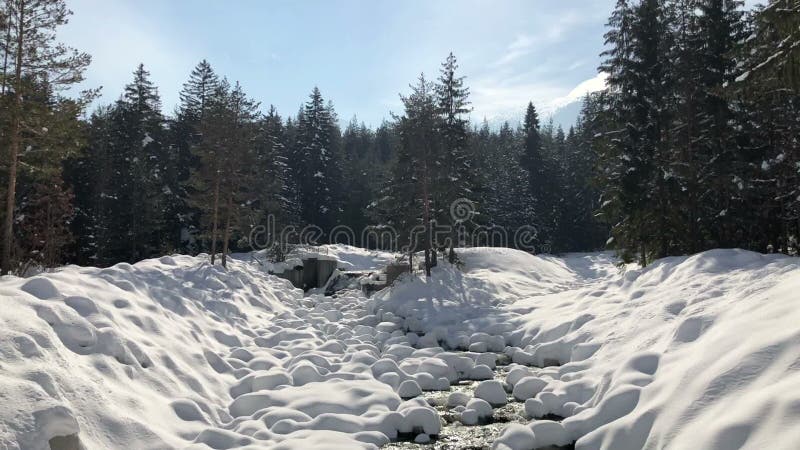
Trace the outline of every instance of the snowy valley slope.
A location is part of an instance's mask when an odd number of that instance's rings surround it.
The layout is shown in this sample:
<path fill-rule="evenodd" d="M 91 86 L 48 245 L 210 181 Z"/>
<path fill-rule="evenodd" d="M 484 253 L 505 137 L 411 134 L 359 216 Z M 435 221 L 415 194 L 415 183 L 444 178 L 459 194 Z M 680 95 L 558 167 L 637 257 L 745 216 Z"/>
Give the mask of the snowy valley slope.
<path fill-rule="evenodd" d="M 617 270 L 608 254 L 569 255 L 565 258 L 536 257 L 506 249 L 472 249 L 463 251 L 465 273 L 439 268 L 430 283 L 418 278 L 380 294 L 379 307 L 404 317 L 412 330 L 428 331 L 449 345 L 471 346 L 470 333 L 482 331 L 503 336 L 507 354 L 519 365 L 551 367 L 537 374 L 548 385 L 525 404 L 532 418 L 553 414 L 567 418 L 534 438 L 536 421 L 526 431 L 512 426 L 505 437 L 509 447 L 523 449 L 552 444 L 566 436 L 580 449 L 609 449 L 618 450 L 647 448 L 704 449 L 793 449 L 800 440 L 800 263 L 796 258 L 734 250 L 716 250 L 689 257 L 665 258 L 644 269 Z"/>
<path fill-rule="evenodd" d="M 526 449 L 575 442 L 578 449 L 700 448 L 709 449 L 792 449 L 800 438 L 800 260 L 727 249 L 662 260 L 645 269 L 618 270 L 609 254 L 568 255 L 564 258 L 534 256 L 508 249 L 465 249 L 463 270 L 443 264 L 431 280 L 407 275 L 369 300 L 354 290 L 335 297 L 307 296 L 245 258 L 233 260 L 228 271 L 208 265 L 202 258 L 174 256 L 100 269 L 71 266 L 29 279 L 0 278 L 0 402 L 13 407 L 0 410 L 0 449 L 47 449 L 52 437 L 77 435 L 85 448 L 374 448 L 404 435 L 437 435 L 441 426 L 437 413 L 419 398 L 403 401 L 408 389 L 439 390 L 484 364 L 494 365 L 496 352 L 504 353 L 515 365 L 504 386 L 524 403 L 531 423 L 511 425 L 494 444 L 496 448 Z M 325 252 L 343 260 L 342 267 L 376 268 L 391 256 L 338 246 Z M 565 417 L 561 423 L 537 419 L 549 415 Z"/>

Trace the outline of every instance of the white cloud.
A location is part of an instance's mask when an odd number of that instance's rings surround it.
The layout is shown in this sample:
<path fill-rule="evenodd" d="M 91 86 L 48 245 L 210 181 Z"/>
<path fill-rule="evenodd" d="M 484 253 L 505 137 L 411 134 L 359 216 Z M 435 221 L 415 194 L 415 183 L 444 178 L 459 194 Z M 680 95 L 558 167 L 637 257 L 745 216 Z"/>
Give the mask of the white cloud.
<path fill-rule="evenodd" d="M 534 35 L 528 34 L 518 34 L 514 40 L 506 47 L 505 52 L 493 63 L 489 66 L 496 67 L 507 66 L 522 57 L 531 54 L 538 47 L 544 47 L 561 41 L 570 29 L 579 24 L 586 21 L 585 17 L 573 11 L 570 11 L 552 19 L 544 18 L 541 19 L 543 27 L 542 32 Z"/>
<path fill-rule="evenodd" d="M 531 52 L 535 39 L 531 36 L 522 34 L 517 36 L 515 40 L 507 47 L 506 53 L 502 55 L 499 59 L 492 64 L 493 67 L 505 66 L 513 62 L 519 58 L 526 55 Z"/>

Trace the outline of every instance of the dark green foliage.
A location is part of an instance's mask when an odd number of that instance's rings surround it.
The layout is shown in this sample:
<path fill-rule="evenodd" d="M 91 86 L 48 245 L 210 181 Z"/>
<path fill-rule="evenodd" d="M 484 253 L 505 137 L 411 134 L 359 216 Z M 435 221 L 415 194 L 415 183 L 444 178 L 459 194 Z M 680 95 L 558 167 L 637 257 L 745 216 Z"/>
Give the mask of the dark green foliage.
<path fill-rule="evenodd" d="M 315 87 L 298 118 L 294 147 L 291 154 L 290 163 L 297 184 L 301 221 L 305 224 L 315 225 L 327 233 L 339 222 L 342 213 L 343 195 L 341 191 L 342 181 L 342 172 L 339 147 L 340 133 L 332 106 L 325 104 L 319 89 Z"/>
<path fill-rule="evenodd" d="M 775 248 L 792 254 L 798 234 L 797 98 L 793 75 L 798 63 L 791 48 L 792 28 L 786 24 L 799 19 L 787 2 L 776 1 L 745 19 L 740 0 L 678 0 L 663 2 L 644 0 L 633 5 L 621 0 L 608 25 L 606 59 L 601 69 L 609 74 L 609 90 L 593 99 L 583 117 L 598 127 L 593 146 L 598 154 L 597 180 L 603 199 L 599 215 L 612 227 L 613 244 L 626 260 L 637 258 L 643 263 L 668 255 L 691 253 L 717 247 L 742 247 L 762 251 Z M 761 69 L 773 63 L 773 72 Z"/>

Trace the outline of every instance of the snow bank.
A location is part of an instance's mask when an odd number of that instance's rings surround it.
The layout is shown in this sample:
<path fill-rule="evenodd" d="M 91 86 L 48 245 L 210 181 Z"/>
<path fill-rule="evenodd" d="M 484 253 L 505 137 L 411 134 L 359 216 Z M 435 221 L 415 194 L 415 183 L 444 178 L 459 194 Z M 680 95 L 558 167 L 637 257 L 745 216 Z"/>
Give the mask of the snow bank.
<path fill-rule="evenodd" d="M 307 296 L 248 257 L 232 258 L 228 271 L 208 265 L 203 258 L 173 256 L 103 269 L 70 267 L 30 278 L 0 277 L 0 396 L 7 407 L 0 410 L 0 449 L 49 449 L 51 440 L 79 442 L 87 448 L 195 448 L 372 449 L 399 438 L 427 442 L 442 431 L 442 418 L 421 396 L 424 391 L 447 390 L 459 380 L 482 380 L 474 395 L 450 394 L 446 401 L 465 426 L 484 422 L 506 401 L 523 402 L 531 423 L 511 426 L 493 444 L 498 449 L 540 448 L 575 443 L 577 449 L 701 448 L 708 449 L 790 449 L 800 440 L 800 309 L 800 260 L 727 249 L 662 260 L 643 270 L 632 267 L 621 270 L 609 254 L 568 255 L 564 258 L 540 257 L 505 249 L 462 250 L 463 271 L 442 262 L 431 278 L 403 276 L 394 286 L 366 299 L 358 290 L 337 292 L 337 297 Z M 332 245 L 326 252 L 343 266 L 372 271 L 394 256 Z M 510 362 L 503 383 L 493 380 L 493 367 Z"/>
<path fill-rule="evenodd" d="M 266 267 L 247 257 L 231 258 L 228 270 L 208 265 L 205 257 L 173 256 L 103 269 L 72 267 L 27 279 L 8 277 L 0 278 L 0 396 L 5 406 L 0 412 L 0 448 L 45 450 L 60 440 L 78 442 L 87 448 L 235 448 L 246 446 L 277 448 L 374 448 L 407 431 L 435 435 L 441 427 L 436 411 L 424 405 L 403 403 L 393 387 L 375 379 L 370 366 L 381 358 L 378 348 L 390 334 L 369 326 L 363 297 L 305 297 L 285 280 L 266 274 Z M 369 265 L 367 252 L 339 250 L 339 254 L 359 255 L 361 267 Z M 371 265 L 379 266 L 381 254 Z"/>
<path fill-rule="evenodd" d="M 431 280 L 416 276 L 376 295 L 376 307 L 392 313 L 407 328 L 423 336 L 416 346 L 438 345 L 481 352 L 502 350 L 516 364 L 505 380 L 532 420 L 526 432 L 516 426 L 498 440 L 496 448 L 537 448 L 577 441 L 577 449 L 704 448 L 712 449 L 765 448 L 790 449 L 800 440 L 800 309 L 797 294 L 800 289 L 800 260 L 793 258 L 734 250 L 716 250 L 689 257 L 663 259 L 645 269 L 617 267 L 609 254 L 538 257 L 511 250 L 475 249 L 463 251 L 464 271 L 441 264 Z M 565 417 L 562 423 L 534 419 L 549 415 Z M 532 374 L 525 366 L 544 367 Z M 526 438 L 535 435 L 535 446 Z"/>
<path fill-rule="evenodd" d="M 70 267 L 28 279 L 9 277 L 0 278 L 0 390 L 5 407 L 0 412 L 0 448 L 47 449 L 50 438 L 78 434 L 86 448 L 158 447 L 187 445 L 180 436 L 199 432 L 204 425 L 230 420 L 224 406 L 229 400 L 228 385 L 241 369 L 229 355 L 246 338 L 257 335 L 275 314 L 282 313 L 300 300 L 301 295 L 279 280 L 256 273 L 249 266 L 236 264 L 236 269 L 228 272 L 190 257 L 176 256 L 144 261 L 135 265 L 121 264 L 105 269 Z"/>

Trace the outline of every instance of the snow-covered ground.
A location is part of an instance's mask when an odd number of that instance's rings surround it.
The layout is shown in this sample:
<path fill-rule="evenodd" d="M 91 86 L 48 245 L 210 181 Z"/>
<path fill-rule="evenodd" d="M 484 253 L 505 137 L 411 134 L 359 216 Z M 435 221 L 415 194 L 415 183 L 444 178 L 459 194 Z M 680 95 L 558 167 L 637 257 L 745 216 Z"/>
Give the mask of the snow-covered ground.
<path fill-rule="evenodd" d="M 210 266 L 203 257 L 172 256 L 103 269 L 71 267 L 25 279 L 3 277 L 0 286 L 0 449 L 72 448 L 77 436 L 84 448 L 250 448 L 335 449 L 374 448 L 395 440 L 417 441 L 421 447 L 454 424 L 479 425 L 515 403 L 525 416 L 521 423 L 508 424 L 492 445 L 499 449 L 527 449 L 574 444 L 578 449 L 795 449 L 800 434 L 800 259 L 728 250 L 662 260 L 645 269 L 617 267 L 611 254 L 575 254 L 563 258 L 534 256 L 508 249 L 462 249 L 463 270 L 441 264 L 429 279 L 404 275 L 394 286 L 367 298 L 356 290 L 343 290 L 334 297 L 305 295 L 246 255 L 233 258 L 228 270 Z M 321 251 L 349 270 L 374 270 L 393 260 L 394 255 L 332 245 Z M 442 404 L 429 404 L 424 391 L 451 391 Z M 452 385 L 474 380 L 470 391 L 454 391 Z"/>

